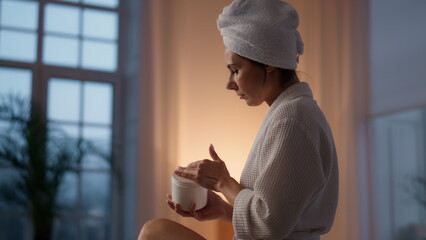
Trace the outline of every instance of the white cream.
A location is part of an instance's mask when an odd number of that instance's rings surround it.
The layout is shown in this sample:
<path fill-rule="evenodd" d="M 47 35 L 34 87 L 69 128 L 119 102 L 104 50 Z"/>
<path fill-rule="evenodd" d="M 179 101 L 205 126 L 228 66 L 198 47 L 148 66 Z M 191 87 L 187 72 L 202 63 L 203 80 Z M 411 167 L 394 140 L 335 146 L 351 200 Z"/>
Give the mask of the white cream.
<path fill-rule="evenodd" d="M 198 210 L 204 207 L 207 203 L 207 189 L 200 186 L 198 184 L 191 180 L 180 177 L 175 174 L 173 174 L 171 179 L 172 183 L 172 202 L 179 203 L 184 211 L 189 211 L 191 207 L 192 203 L 195 203 L 195 210 Z"/>

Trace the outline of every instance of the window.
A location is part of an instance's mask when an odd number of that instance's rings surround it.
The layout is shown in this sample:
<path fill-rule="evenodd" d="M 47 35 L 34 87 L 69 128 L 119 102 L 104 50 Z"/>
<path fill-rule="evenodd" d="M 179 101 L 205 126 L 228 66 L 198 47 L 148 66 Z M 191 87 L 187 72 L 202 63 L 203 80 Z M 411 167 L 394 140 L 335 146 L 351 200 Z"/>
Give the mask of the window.
<path fill-rule="evenodd" d="M 120 4 L 119 0 L 0 0 L 0 96 L 11 94 L 31 99 L 40 104 L 49 126 L 63 130 L 68 136 L 90 140 L 111 154 L 116 126 L 117 115 L 113 109 L 118 103 L 117 89 L 120 89 L 119 42 L 119 30 Z M 114 196 L 114 182 L 116 177 L 110 164 L 96 156 L 88 156 L 83 158 L 77 170 L 66 174 L 60 188 L 56 201 L 67 207 L 60 210 L 53 224 L 53 239 L 108 239 L 112 232 Z M 6 239 L 32 239 L 31 222 L 25 210 L 0 198 L 0 235 Z M 10 166 L 2 164 L 0 168 L 0 185 L 18 176 L 17 172 Z M 5 131 L 10 124 L 0 118 L 0 131 Z"/>
<path fill-rule="evenodd" d="M 372 144 L 374 164 L 373 167 L 374 171 L 373 178 L 375 193 L 375 201 L 373 207 L 376 217 L 376 228 L 378 239 L 423 239 L 424 235 L 420 238 L 416 238 L 416 232 L 425 229 L 426 213 L 426 207 L 425 203 L 426 195 L 426 154 L 425 150 L 426 142 L 426 108 L 420 108 L 387 115 L 375 118 L 372 123 L 373 135 L 373 140 Z M 423 199 L 423 204 L 416 199 L 416 195 Z"/>
<path fill-rule="evenodd" d="M 419 31 L 419 24 L 426 21 L 425 11 L 426 1 L 407 2 L 403 1 L 369 0 L 370 12 L 369 18 L 370 26 L 370 67 L 371 84 L 369 89 L 371 93 L 370 117 L 371 143 L 371 175 L 372 203 L 371 210 L 373 217 L 374 234 L 377 239 L 424 239 L 426 235 L 426 182 L 422 186 L 421 181 L 426 181 L 426 97 L 425 99 L 426 86 L 424 67 L 426 63 L 426 50 L 423 45 L 426 40 L 426 33 L 423 29 Z M 423 202 L 416 200 L 416 194 Z"/>

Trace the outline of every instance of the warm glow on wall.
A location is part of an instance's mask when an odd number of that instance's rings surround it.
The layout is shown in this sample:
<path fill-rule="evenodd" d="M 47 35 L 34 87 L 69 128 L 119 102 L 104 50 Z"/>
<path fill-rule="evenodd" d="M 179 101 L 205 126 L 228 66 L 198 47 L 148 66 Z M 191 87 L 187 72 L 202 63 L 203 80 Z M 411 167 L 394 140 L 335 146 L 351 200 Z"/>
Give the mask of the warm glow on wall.
<path fill-rule="evenodd" d="M 193 1 L 189 5 L 179 4 L 181 11 L 175 12 L 177 19 L 182 20 L 176 23 L 176 33 L 172 46 L 176 54 L 172 56 L 176 71 L 172 81 L 176 81 L 177 87 L 174 92 L 176 99 L 173 103 L 176 110 L 176 155 L 175 164 L 185 166 L 191 162 L 203 159 L 209 159 L 208 146 L 213 143 L 219 155 L 227 164 L 233 177 L 238 180 L 254 138 L 268 107 L 264 105 L 257 107 L 248 107 L 243 100 L 239 100 L 234 91 L 225 90 L 225 86 L 229 76 L 224 61 L 224 49 L 221 36 L 216 28 L 216 20 L 217 16 L 228 1 L 215 2 Z M 197 9 L 204 8 L 206 4 L 211 5 L 208 9 L 216 9 L 216 11 L 201 12 Z M 192 18 L 198 20 L 192 22 Z M 187 18 L 190 13 L 191 19 Z"/>
<path fill-rule="evenodd" d="M 258 126 L 260 126 L 264 113 L 267 109 L 266 104 L 256 108 L 249 107 L 233 93 L 223 91 L 211 91 L 209 98 L 215 96 L 219 99 L 212 103 L 208 103 L 201 101 L 189 101 L 182 107 L 186 107 L 188 112 L 182 112 L 180 117 L 179 132 L 179 151 L 178 164 L 185 166 L 190 162 L 205 159 L 211 159 L 208 150 L 209 145 L 213 144 L 221 159 L 225 161 L 231 174 L 235 179 L 239 180 L 240 175 L 252 144 L 256 135 Z"/>

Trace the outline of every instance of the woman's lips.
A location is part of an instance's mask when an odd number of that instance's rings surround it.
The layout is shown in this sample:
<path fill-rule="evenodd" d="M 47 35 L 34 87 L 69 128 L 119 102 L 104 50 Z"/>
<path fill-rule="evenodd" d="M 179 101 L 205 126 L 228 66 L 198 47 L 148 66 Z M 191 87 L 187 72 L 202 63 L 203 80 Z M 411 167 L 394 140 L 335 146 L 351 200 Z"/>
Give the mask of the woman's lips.
<path fill-rule="evenodd" d="M 246 95 L 242 94 L 237 96 L 240 96 L 240 99 L 244 99 L 244 96 Z"/>

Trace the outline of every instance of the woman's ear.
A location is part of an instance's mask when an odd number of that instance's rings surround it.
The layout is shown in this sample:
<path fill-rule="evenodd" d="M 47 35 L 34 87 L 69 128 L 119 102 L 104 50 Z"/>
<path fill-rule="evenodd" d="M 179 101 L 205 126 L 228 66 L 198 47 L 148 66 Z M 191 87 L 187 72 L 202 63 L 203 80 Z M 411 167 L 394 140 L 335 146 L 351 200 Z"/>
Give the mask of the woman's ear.
<path fill-rule="evenodd" d="M 277 68 L 272 66 L 266 65 L 266 72 L 270 73 L 271 72 L 275 71 Z"/>

